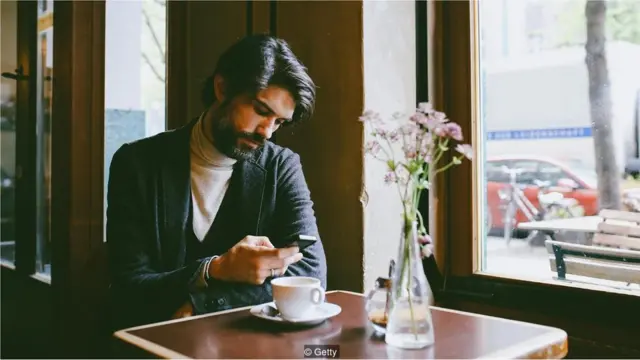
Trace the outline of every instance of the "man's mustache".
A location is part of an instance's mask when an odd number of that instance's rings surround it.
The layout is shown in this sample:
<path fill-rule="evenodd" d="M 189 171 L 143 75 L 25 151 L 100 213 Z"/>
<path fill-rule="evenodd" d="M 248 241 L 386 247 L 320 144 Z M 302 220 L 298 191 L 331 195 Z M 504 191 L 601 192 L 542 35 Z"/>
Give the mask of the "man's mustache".
<path fill-rule="evenodd" d="M 238 137 L 244 138 L 252 141 L 260 145 L 264 145 L 266 138 L 263 136 L 257 133 L 245 132 L 239 132 Z"/>

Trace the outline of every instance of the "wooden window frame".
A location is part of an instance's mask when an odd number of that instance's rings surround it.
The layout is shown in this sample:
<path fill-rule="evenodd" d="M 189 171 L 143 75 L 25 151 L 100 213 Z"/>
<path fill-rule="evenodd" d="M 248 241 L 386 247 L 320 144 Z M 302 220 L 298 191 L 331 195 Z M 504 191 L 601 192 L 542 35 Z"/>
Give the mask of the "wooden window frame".
<path fill-rule="evenodd" d="M 480 192 L 475 181 L 478 164 L 474 159 L 439 175 L 435 180 L 432 209 L 435 220 L 434 232 L 436 259 L 445 277 L 441 293 L 441 301 L 448 306 L 459 306 L 463 303 L 481 304 L 510 311 L 536 313 L 543 313 L 551 319 L 564 319 L 559 321 L 571 321 L 584 318 L 588 313 L 590 323 L 609 328 L 624 328 L 633 329 L 637 325 L 630 315 L 638 307 L 639 296 L 576 287 L 559 283 L 543 283 L 476 273 L 480 266 L 476 257 L 482 236 L 479 231 L 477 212 Z M 433 100 L 434 106 L 447 114 L 449 118 L 459 123 L 464 133 L 476 151 L 481 150 L 478 117 L 476 110 L 478 61 L 473 47 L 477 40 L 474 28 L 477 21 L 477 1 L 430 1 L 429 16 L 434 22 L 430 30 L 432 77 Z M 598 308 L 607 310 L 593 311 Z"/>

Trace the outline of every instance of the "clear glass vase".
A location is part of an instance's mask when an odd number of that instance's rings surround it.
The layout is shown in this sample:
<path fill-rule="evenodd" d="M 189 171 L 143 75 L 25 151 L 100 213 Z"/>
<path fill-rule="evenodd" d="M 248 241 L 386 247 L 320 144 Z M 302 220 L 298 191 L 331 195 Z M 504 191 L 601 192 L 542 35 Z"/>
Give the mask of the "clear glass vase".
<path fill-rule="evenodd" d="M 402 229 L 398 253 L 392 278 L 391 290 L 389 300 L 389 312 L 385 338 L 387 344 L 401 348 L 410 349 L 424 348 L 434 344 L 434 332 L 432 318 L 429 306 L 430 302 L 431 290 L 422 265 L 420 248 L 418 241 L 417 222 L 406 220 Z"/>

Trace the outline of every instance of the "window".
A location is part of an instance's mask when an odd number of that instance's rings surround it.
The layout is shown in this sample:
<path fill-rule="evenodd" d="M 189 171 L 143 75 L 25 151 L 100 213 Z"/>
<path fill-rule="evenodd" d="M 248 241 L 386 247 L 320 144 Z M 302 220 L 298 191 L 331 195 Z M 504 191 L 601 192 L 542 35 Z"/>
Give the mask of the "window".
<path fill-rule="evenodd" d="M 51 203 L 51 140 L 52 96 L 53 60 L 53 0 L 40 0 L 38 10 L 38 31 L 37 50 L 38 58 L 37 62 L 36 83 L 37 92 L 36 99 L 36 215 L 37 222 L 36 228 L 36 273 L 51 277 L 51 229 L 50 225 Z"/>
<path fill-rule="evenodd" d="M 576 0 L 555 2 L 523 0 L 515 2 L 482 2 L 477 2 L 476 27 L 470 31 L 480 34 L 474 47 L 482 50 L 472 55 L 478 92 L 473 102 L 483 141 L 475 145 L 480 151 L 475 164 L 483 176 L 476 176 L 478 193 L 486 190 L 486 199 L 479 199 L 475 206 L 479 225 L 488 212 L 491 216 L 490 231 L 480 231 L 477 253 L 484 255 L 478 261 L 477 272 L 488 275 L 515 278 L 529 281 L 576 286 L 640 295 L 640 237 L 628 237 L 623 244 L 604 246 L 598 239 L 601 209 L 625 210 L 623 200 L 631 190 L 640 188 L 640 182 L 624 178 L 626 165 L 635 158 L 638 138 L 635 125 L 636 97 L 640 87 L 640 73 L 636 70 L 640 60 L 640 37 L 632 16 L 637 11 L 635 2 L 613 1 L 606 8 Z M 522 189 L 523 204 L 514 205 L 519 210 L 510 212 L 508 202 L 516 201 L 517 196 L 497 196 L 493 193 L 502 189 L 491 184 L 498 176 L 496 164 L 487 161 L 498 156 L 512 159 L 511 168 L 520 169 L 516 183 L 528 185 Z M 565 275 L 557 267 L 560 260 L 554 253 L 556 246 L 579 251 L 569 245 L 586 246 L 584 254 L 611 255 L 617 248 L 629 251 L 627 258 L 600 260 L 585 255 L 588 259 L 579 259 L 581 266 L 574 266 L 569 254 L 564 260 L 568 265 Z M 607 30 L 606 43 L 585 47 L 585 41 L 601 41 L 593 26 L 587 35 L 587 18 L 595 19 L 605 12 Z M 542 196 L 549 191 L 536 187 L 538 180 L 549 181 L 555 186 L 567 179 L 574 181 L 577 187 L 565 191 L 557 190 L 558 199 Z M 507 38 L 510 51 L 503 53 L 483 43 L 498 38 Z M 517 48 L 529 41 L 531 27 L 535 27 L 537 40 L 542 46 L 533 51 Z M 573 201 L 585 211 L 574 216 L 565 209 Z M 628 270 L 629 281 L 615 274 L 619 265 Z M 606 45 L 606 53 L 597 54 L 598 45 Z M 636 223 L 630 222 L 624 226 L 640 230 Z M 597 188 L 598 180 L 605 182 L 605 190 Z M 505 224 L 513 224 L 514 232 L 507 231 Z M 527 19 L 526 26 L 512 19 Z M 597 62 L 601 55 L 606 57 L 606 63 Z M 523 215 L 528 209 L 534 217 Z"/>
<path fill-rule="evenodd" d="M 51 153 L 52 84 L 53 68 L 53 0 L 41 0 L 30 4 L 13 1 L 2 1 L 2 53 L 1 114 L 2 149 L 1 170 L 1 253 L 3 263 L 15 264 L 21 272 L 38 275 L 39 279 L 49 282 L 51 273 Z"/>
<path fill-rule="evenodd" d="M 105 207 L 106 211 L 106 189 L 109 176 L 109 167 L 114 153 L 123 143 L 154 135 L 166 129 L 165 113 L 166 105 L 165 97 L 166 79 L 166 23 L 167 3 L 162 0 L 126 1 L 108 0 L 106 4 L 105 95 L 105 157 L 104 165 Z"/>
<path fill-rule="evenodd" d="M 0 168 L 1 172 L 0 185 L 0 200 L 1 204 L 0 215 L 0 255 L 3 262 L 14 263 L 15 259 L 15 237 L 16 215 L 15 199 L 16 193 L 16 105 L 17 81 L 4 75 L 14 73 L 18 67 L 17 60 L 17 1 L 1 1 L 0 6 L 0 13 L 2 17 L 1 25 L 1 71 L 3 75 L 0 81 L 0 141 L 1 151 Z"/>
<path fill-rule="evenodd" d="M 538 178 L 542 181 L 548 181 L 551 186 L 557 186 L 563 180 L 567 179 L 574 180 L 574 176 L 566 171 L 561 167 L 557 165 L 550 163 L 542 161 L 539 165 L 538 174 Z"/>
<path fill-rule="evenodd" d="M 496 161 L 488 161 L 486 168 L 486 181 L 490 182 L 509 183 L 509 177 L 507 173 L 503 171 L 504 167 L 510 167 L 510 161 L 494 160 Z"/>

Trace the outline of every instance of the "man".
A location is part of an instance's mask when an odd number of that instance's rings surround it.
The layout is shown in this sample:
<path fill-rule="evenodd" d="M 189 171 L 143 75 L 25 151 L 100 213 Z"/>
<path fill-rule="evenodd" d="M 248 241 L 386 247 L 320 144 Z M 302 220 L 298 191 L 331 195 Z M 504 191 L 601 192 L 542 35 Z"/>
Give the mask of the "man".
<path fill-rule="evenodd" d="M 312 276 L 320 279 L 326 288 L 326 262 L 323 247 L 320 241 L 302 251 L 285 243 L 294 235 L 311 235 L 319 238 L 313 207 L 297 153 L 267 141 L 277 129 L 305 120 L 312 115 L 315 99 L 315 85 L 286 43 L 274 37 L 259 35 L 246 37 L 229 48 L 219 59 L 215 72 L 204 84 L 202 96 L 206 111 L 184 127 L 123 145 L 115 154 L 111 163 L 108 189 L 107 232 L 114 327 L 120 328 L 272 301 L 270 278 L 281 276 Z"/>

